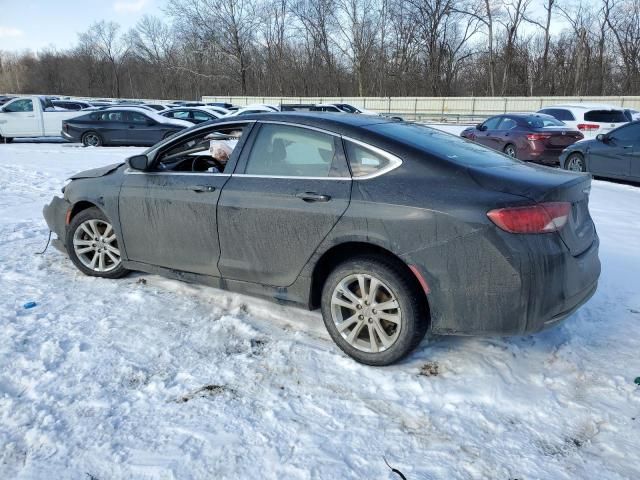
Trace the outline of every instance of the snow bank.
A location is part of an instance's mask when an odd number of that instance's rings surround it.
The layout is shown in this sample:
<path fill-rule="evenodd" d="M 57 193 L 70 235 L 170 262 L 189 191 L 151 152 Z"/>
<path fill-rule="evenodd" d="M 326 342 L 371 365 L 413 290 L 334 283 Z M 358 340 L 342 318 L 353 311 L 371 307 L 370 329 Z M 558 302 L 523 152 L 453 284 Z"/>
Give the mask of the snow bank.
<path fill-rule="evenodd" d="M 601 237 L 602 274 L 600 288 L 591 301 L 559 327 L 539 335 L 513 338 L 445 338 L 425 343 L 403 363 L 384 369 L 358 365 L 339 352 L 327 336 L 318 313 L 298 310 L 209 288 L 137 273 L 116 282 L 82 276 L 62 254 L 50 248 L 44 256 L 33 255 L 45 245 L 48 232 L 40 210 L 74 172 L 115 162 L 142 149 L 133 148 L 82 148 L 71 144 L 17 143 L 0 146 L 0 416 L 0 478 L 188 479 L 398 479 L 384 464 L 383 456 L 409 479 L 635 479 L 640 477 L 640 391 L 632 382 L 640 373 L 640 240 L 640 188 L 595 180 L 590 205 Z M 21 306 L 32 299 L 39 304 L 28 311 Z"/>

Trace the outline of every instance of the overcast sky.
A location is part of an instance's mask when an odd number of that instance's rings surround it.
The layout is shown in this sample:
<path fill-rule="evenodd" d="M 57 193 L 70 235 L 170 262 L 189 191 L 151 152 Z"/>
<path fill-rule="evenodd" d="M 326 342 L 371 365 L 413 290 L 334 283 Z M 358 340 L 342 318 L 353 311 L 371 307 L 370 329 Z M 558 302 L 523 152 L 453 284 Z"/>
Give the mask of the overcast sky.
<path fill-rule="evenodd" d="M 79 33 L 87 30 L 92 23 L 102 20 L 114 21 L 120 24 L 124 33 L 135 25 L 144 14 L 152 14 L 161 17 L 165 15 L 162 9 L 167 0 L 0 0 L 0 50 L 15 51 L 29 49 L 35 51 L 48 47 L 66 49 L 76 45 Z M 541 20 L 545 14 L 541 0 L 534 0 L 529 12 L 530 16 Z M 556 12 L 554 33 L 565 26 Z M 532 25 L 524 28 L 531 31 Z"/>
<path fill-rule="evenodd" d="M 144 14 L 164 15 L 160 8 L 165 4 L 165 0 L 0 0 L 0 50 L 11 51 L 29 49 L 36 51 L 49 46 L 65 49 L 75 45 L 78 37 L 78 33 L 84 31 L 93 23 L 101 20 L 114 21 L 120 24 L 124 32 L 134 26 Z"/>

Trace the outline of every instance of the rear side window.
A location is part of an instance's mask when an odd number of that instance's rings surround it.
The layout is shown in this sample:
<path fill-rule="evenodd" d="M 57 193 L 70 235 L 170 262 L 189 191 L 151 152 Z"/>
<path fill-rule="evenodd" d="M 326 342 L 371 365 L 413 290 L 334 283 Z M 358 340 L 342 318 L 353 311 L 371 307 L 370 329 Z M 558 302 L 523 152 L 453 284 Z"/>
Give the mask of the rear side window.
<path fill-rule="evenodd" d="M 502 122 L 500 123 L 499 128 L 501 130 L 510 130 L 514 128 L 518 125 L 516 121 L 514 119 L 510 118 L 503 118 Z"/>
<path fill-rule="evenodd" d="M 483 123 L 483 126 L 488 130 L 493 130 L 497 129 L 498 125 L 502 119 L 503 117 L 497 116 L 499 117 L 494 117 L 490 118 Z"/>
<path fill-rule="evenodd" d="M 526 118 L 527 125 L 533 128 L 540 128 L 556 126 L 566 126 L 563 122 L 558 120 L 551 116 L 545 115 L 544 116 L 538 115 L 534 115 Z"/>
<path fill-rule="evenodd" d="M 337 150 L 335 136 L 300 127 L 270 124 L 262 124 L 260 130 L 250 153 L 245 170 L 245 174 L 302 177 L 321 177 L 338 176 L 332 169 Z"/>
<path fill-rule="evenodd" d="M 429 154 L 433 155 L 457 164 L 467 166 L 479 166 L 484 167 L 510 165 L 521 162 L 476 143 L 465 140 L 460 137 L 432 128 L 423 125 L 411 123 L 390 122 L 372 125 L 365 128 L 383 137 L 400 142 Z"/>
<path fill-rule="evenodd" d="M 390 164 L 390 159 L 387 157 L 370 149 L 347 140 L 345 143 L 346 152 L 352 176 L 355 177 L 361 177 L 374 174 L 381 171 Z"/>
<path fill-rule="evenodd" d="M 585 121 L 588 121 L 604 123 L 623 123 L 628 121 L 623 111 L 619 111 L 597 110 L 592 110 L 585 113 L 584 117 Z"/>
<path fill-rule="evenodd" d="M 558 120 L 565 121 L 574 121 L 575 119 L 574 115 L 568 110 L 564 109 L 543 109 L 538 113 L 543 113 L 552 116 Z"/>

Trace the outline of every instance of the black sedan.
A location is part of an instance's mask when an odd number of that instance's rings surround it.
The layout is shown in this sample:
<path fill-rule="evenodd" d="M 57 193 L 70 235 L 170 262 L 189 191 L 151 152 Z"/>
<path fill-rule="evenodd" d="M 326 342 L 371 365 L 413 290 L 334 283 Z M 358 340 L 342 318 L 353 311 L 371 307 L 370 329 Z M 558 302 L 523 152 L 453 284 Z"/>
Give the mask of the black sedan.
<path fill-rule="evenodd" d="M 131 270 L 152 272 L 321 310 L 325 324 L 336 344 L 355 360 L 372 365 L 388 365 L 414 350 L 428 330 L 436 334 L 520 334 L 539 331 L 563 320 L 591 297 L 599 279 L 598 237 L 587 207 L 591 176 L 522 163 L 487 148 L 428 127 L 363 115 L 296 113 L 263 114 L 229 118 L 193 127 L 125 162 L 77 174 L 64 190 L 64 198 L 56 197 L 44 210 L 45 220 L 58 237 L 53 241 L 85 275 L 117 279 Z M 227 161 L 209 156 L 211 142 L 226 142 L 233 150 Z"/>
<path fill-rule="evenodd" d="M 167 118 L 184 120 L 189 122 L 192 124 L 197 124 L 217 119 L 223 116 L 222 114 L 215 111 L 215 110 L 204 107 L 179 107 L 168 109 L 158 113 Z"/>
<path fill-rule="evenodd" d="M 590 172 L 594 175 L 601 177 L 640 182 L 640 120 L 623 125 L 605 134 L 600 134 L 594 139 L 576 143 L 564 150 L 560 158 L 560 166 L 568 170 L 579 172 Z"/>
<path fill-rule="evenodd" d="M 81 142 L 86 146 L 117 145 L 137 145 L 150 146 L 191 125 L 191 123 L 176 119 L 169 119 L 159 115 L 153 111 L 135 107 L 111 107 L 63 121 L 61 134 L 65 139 L 75 142 Z"/>

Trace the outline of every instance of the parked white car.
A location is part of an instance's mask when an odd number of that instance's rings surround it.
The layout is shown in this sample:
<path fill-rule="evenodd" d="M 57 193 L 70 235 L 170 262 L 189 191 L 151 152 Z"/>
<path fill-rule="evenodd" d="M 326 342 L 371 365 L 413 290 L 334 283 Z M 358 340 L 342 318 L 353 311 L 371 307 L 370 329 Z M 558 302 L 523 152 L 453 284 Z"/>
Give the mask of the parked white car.
<path fill-rule="evenodd" d="M 55 107 L 48 98 L 36 96 L 19 97 L 8 102 L 0 108 L 0 143 L 9 142 L 18 137 L 60 136 L 62 121 L 78 116 L 82 112 L 67 110 L 62 110 Z"/>
<path fill-rule="evenodd" d="M 244 115 L 258 113 L 272 113 L 280 111 L 278 107 L 272 105 L 262 104 L 257 104 L 253 105 L 249 105 L 229 113 L 224 117 L 231 117 Z"/>
<path fill-rule="evenodd" d="M 614 129 L 628 122 L 623 108 L 613 106 L 594 104 L 568 104 L 548 106 L 540 109 L 537 113 L 550 115 L 563 122 L 568 126 L 576 129 L 583 133 L 585 140 L 594 138 L 599 134 L 605 134 Z"/>

